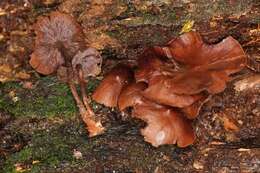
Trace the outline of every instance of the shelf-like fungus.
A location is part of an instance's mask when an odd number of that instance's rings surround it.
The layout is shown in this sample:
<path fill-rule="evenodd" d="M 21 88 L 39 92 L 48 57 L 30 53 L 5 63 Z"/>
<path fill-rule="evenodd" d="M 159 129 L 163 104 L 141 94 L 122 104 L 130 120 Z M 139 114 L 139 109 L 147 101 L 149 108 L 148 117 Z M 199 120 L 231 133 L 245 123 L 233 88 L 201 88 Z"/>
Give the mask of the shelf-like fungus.
<path fill-rule="evenodd" d="M 128 107 L 132 107 L 132 116 L 143 120 L 148 124 L 141 132 L 147 142 L 151 143 L 155 147 L 165 144 L 176 144 L 180 147 L 185 147 L 192 144 L 195 139 L 195 135 L 192 129 L 191 121 L 187 119 L 193 119 L 197 117 L 202 106 L 212 95 L 223 91 L 226 87 L 227 82 L 230 81 L 230 75 L 239 71 L 246 65 L 246 55 L 238 42 L 230 36 L 219 43 L 211 45 L 204 43 L 199 34 L 195 32 L 188 32 L 171 41 L 166 45 L 161 47 L 157 46 L 146 49 L 137 62 L 137 68 L 134 74 L 134 79 L 131 83 L 124 86 L 120 85 L 118 88 L 112 85 L 116 82 L 109 82 L 114 80 L 110 74 L 106 76 L 101 84 L 95 92 L 94 98 L 98 103 L 106 104 L 100 99 L 95 99 L 97 95 L 101 95 L 105 93 L 99 88 L 111 88 L 106 90 L 106 94 L 111 98 L 115 97 L 113 106 L 117 105 L 121 111 Z M 123 81 L 127 81 L 126 77 Z M 106 87 L 103 86 L 106 82 Z"/>
<path fill-rule="evenodd" d="M 102 58 L 96 49 L 88 47 L 84 40 L 84 36 L 80 26 L 71 16 L 58 12 L 53 12 L 47 17 L 40 17 L 34 27 L 36 34 L 35 46 L 34 51 L 31 56 L 30 63 L 35 70 L 40 73 L 46 75 L 57 73 L 58 78 L 67 83 L 69 86 L 77 104 L 82 118 L 87 127 L 90 136 L 94 136 L 102 133 L 104 129 L 101 124 L 96 118 L 89 104 L 89 100 L 85 90 L 86 89 L 87 77 L 91 76 L 95 76 L 100 73 L 101 69 Z M 77 82 L 80 85 L 82 100 L 77 91 L 76 86 Z"/>
<path fill-rule="evenodd" d="M 133 73 L 131 69 L 127 66 L 123 65 L 118 65 L 109 72 L 97 88 L 94 92 L 92 96 L 95 101 L 109 107 L 116 107 L 118 102 L 118 98 L 124 86 L 133 80 Z"/>

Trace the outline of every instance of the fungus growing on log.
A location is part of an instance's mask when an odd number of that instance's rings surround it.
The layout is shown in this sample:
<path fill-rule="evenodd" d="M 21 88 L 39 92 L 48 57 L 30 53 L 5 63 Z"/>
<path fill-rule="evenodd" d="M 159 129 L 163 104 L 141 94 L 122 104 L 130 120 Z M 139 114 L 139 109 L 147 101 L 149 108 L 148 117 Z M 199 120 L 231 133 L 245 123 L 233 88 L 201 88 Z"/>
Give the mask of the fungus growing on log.
<path fill-rule="evenodd" d="M 132 82 L 126 86 L 125 87 L 120 94 L 118 101 L 118 106 L 121 111 L 128 107 L 132 107 L 138 103 L 142 102 L 143 96 L 142 97 L 141 93 L 146 87 L 147 89 L 147 84 L 143 82 L 139 82 L 139 83 Z"/>
<path fill-rule="evenodd" d="M 145 141 L 150 142 L 153 146 L 157 147 L 164 144 L 176 144 L 180 147 L 185 147 L 192 144 L 196 138 L 191 125 L 191 122 L 179 113 L 171 108 L 166 107 L 161 105 L 152 104 L 148 101 L 137 105 L 133 109 L 133 116 L 143 120 L 148 124 L 144 129 L 141 129 L 141 133 L 144 137 Z"/>
<path fill-rule="evenodd" d="M 174 39 L 164 46 L 156 46 L 146 49 L 137 62 L 137 69 L 134 75 L 134 80 L 130 79 L 132 82 L 124 86 L 120 85 L 118 88 L 114 86 L 110 75 L 106 76 L 101 84 L 96 90 L 93 98 L 98 102 L 104 104 L 104 102 L 96 97 L 105 93 L 101 88 L 107 85 L 106 95 L 114 99 L 113 106 L 117 105 L 121 111 L 128 107 L 132 107 L 132 116 L 141 119 L 148 124 L 141 132 L 147 142 L 151 143 L 155 147 L 165 144 L 176 144 L 180 147 L 185 147 L 192 144 L 195 139 L 195 135 L 192 129 L 191 120 L 197 117 L 202 106 L 212 95 L 221 92 L 226 88 L 227 82 L 231 80 L 230 75 L 239 71 L 245 66 L 246 60 L 246 56 L 240 44 L 232 37 L 228 37 L 219 43 L 210 45 L 203 42 L 199 34 L 195 32 L 190 32 L 182 35 L 178 38 Z"/>
<path fill-rule="evenodd" d="M 82 118 L 87 127 L 90 136 L 94 136 L 102 133 L 104 129 L 101 124 L 96 118 L 89 104 L 89 99 L 86 92 L 87 77 L 91 76 L 95 76 L 100 73 L 102 58 L 96 49 L 88 47 L 85 42 L 83 33 L 79 25 L 73 18 L 66 14 L 58 12 L 53 12 L 47 17 L 40 17 L 34 27 L 36 33 L 35 48 L 31 56 L 30 63 L 35 70 L 40 73 L 46 75 L 57 73 L 59 79 L 68 84 L 79 109 Z M 80 85 L 82 100 L 80 97 L 76 88 L 76 82 Z"/>
<path fill-rule="evenodd" d="M 178 147 L 185 147 L 193 143 L 195 139 L 194 133 L 192 129 L 191 122 L 189 121 L 183 116 L 172 108 L 155 103 L 145 98 L 142 94 L 142 91 L 148 86 L 143 82 L 135 83 L 133 82 L 125 87 L 121 93 L 119 98 L 118 105 L 119 109 L 123 110 L 128 107 L 133 107 L 133 111 L 132 116 L 141 119 L 147 123 L 147 126 L 143 129 L 141 129 L 141 133 L 144 137 L 146 141 L 150 143 L 154 146 L 157 147 L 164 144 L 173 144 L 177 143 Z"/>
<path fill-rule="evenodd" d="M 124 86 L 133 80 L 133 73 L 131 69 L 127 66 L 123 65 L 119 65 L 114 68 L 108 73 L 100 84 L 94 92 L 92 96 L 95 101 L 99 103 L 109 107 L 116 107 L 118 102 L 118 98 Z"/>

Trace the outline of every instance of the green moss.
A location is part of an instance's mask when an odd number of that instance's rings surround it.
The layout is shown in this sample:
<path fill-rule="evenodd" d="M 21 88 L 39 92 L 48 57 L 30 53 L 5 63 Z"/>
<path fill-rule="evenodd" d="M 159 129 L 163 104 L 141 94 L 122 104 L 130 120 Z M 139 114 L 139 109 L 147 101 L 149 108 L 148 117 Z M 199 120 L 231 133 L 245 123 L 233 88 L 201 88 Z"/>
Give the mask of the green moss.
<path fill-rule="evenodd" d="M 24 149 L 17 153 L 13 155 L 5 162 L 5 165 L 3 169 L 3 172 L 8 173 L 15 173 L 19 171 L 16 171 L 15 164 L 20 164 L 27 161 L 31 160 L 32 156 L 32 149 L 30 148 L 24 148 Z"/>
<path fill-rule="evenodd" d="M 45 116 L 49 117 L 59 115 L 65 116 L 69 116 L 76 112 L 76 107 L 73 99 L 68 87 L 64 84 L 58 82 L 53 78 L 46 77 L 41 79 L 35 89 L 30 90 L 22 88 L 20 84 L 15 82 L 4 84 L 1 87 L 2 90 L 0 104 L 0 108 L 11 113 L 15 116 L 28 116 L 32 117 L 37 116 Z M 15 94 L 12 96 L 10 96 L 9 92 L 13 92 Z"/>
<path fill-rule="evenodd" d="M 37 170 L 41 170 L 41 168 L 47 168 L 52 169 L 57 167 L 63 162 L 71 162 L 73 159 L 72 155 L 72 151 L 69 147 L 68 145 L 64 144 L 63 140 L 59 138 L 48 138 L 43 137 L 44 143 L 43 141 L 41 146 L 36 142 L 33 146 L 30 146 L 30 148 L 26 148 L 17 153 L 14 154 L 8 158 L 4 165 L 3 172 L 7 173 L 11 173 L 16 172 L 16 170 L 15 165 L 19 163 L 23 167 L 29 170 L 25 172 L 37 172 Z M 38 163 L 34 164 L 33 161 L 38 161 Z M 35 145 L 36 144 L 40 146 Z"/>
<path fill-rule="evenodd" d="M 66 84 L 60 83 L 53 77 L 45 77 L 40 79 L 38 85 L 34 89 L 28 90 L 30 89 L 25 89 L 18 83 L 14 82 L 3 84 L 0 87 L 2 91 L 0 94 L 0 108 L 6 111 L 11 113 L 15 116 L 26 116 L 33 117 L 37 116 L 50 117 L 59 116 L 70 117 L 77 112 L 77 108 L 74 101 L 69 88 Z M 90 80 L 87 88 L 88 92 L 93 91 L 96 86 L 99 82 L 96 80 Z M 14 94 L 13 96 L 9 96 L 12 91 Z"/>

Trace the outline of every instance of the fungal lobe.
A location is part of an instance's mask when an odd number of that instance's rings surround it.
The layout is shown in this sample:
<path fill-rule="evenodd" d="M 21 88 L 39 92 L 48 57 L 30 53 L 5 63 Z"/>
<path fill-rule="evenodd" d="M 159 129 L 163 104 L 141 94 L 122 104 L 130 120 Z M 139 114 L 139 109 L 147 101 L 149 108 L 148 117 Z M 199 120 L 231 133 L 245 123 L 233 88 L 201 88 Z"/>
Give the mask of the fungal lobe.
<path fill-rule="evenodd" d="M 166 83 L 169 85 L 168 90 L 173 92 L 177 94 L 196 94 L 206 89 L 208 92 L 213 94 L 218 93 L 224 90 L 226 83 L 229 79 L 229 75 L 236 72 L 240 71 L 245 65 L 246 60 L 246 56 L 242 48 L 238 42 L 231 37 L 227 37 L 219 43 L 211 45 L 209 45 L 203 42 L 199 34 L 194 32 L 191 32 L 184 34 L 178 38 L 173 40 L 165 47 L 157 48 L 158 53 L 173 59 L 185 66 L 184 72 L 176 75 L 175 77 L 166 79 Z"/>
<path fill-rule="evenodd" d="M 128 107 L 132 107 L 138 103 L 142 102 L 142 97 L 141 93 L 146 87 L 147 89 L 147 84 L 143 82 L 139 82 L 137 83 L 133 82 L 125 86 L 122 90 L 122 91 L 119 96 L 118 103 L 119 110 L 121 110 L 121 111 Z"/>
<path fill-rule="evenodd" d="M 147 126 L 143 129 L 141 129 L 141 133 L 144 137 L 145 141 L 150 142 L 153 146 L 158 147 L 159 145 L 170 144 L 176 144 L 180 147 L 185 147 L 192 144 L 195 139 L 195 135 L 192 128 L 190 120 L 188 120 L 178 112 L 171 108 L 169 108 L 146 100 L 140 104 L 134 106 L 133 116 L 137 118 L 141 119 L 147 123 Z"/>
<path fill-rule="evenodd" d="M 121 111 L 128 107 L 132 107 L 132 116 L 141 119 L 147 123 L 146 127 L 140 130 L 147 142 L 151 143 L 155 147 L 165 144 L 176 144 L 180 147 L 185 147 L 192 144 L 195 139 L 195 134 L 192 128 L 191 121 L 197 117 L 203 104 L 208 101 L 212 94 L 222 92 L 226 87 L 228 81 L 230 81 L 230 75 L 239 71 L 245 66 L 246 55 L 238 42 L 230 36 L 219 43 L 210 45 L 203 42 L 199 34 L 195 32 L 188 32 L 171 41 L 165 46 L 156 46 L 145 50 L 138 59 L 137 68 L 134 73 L 135 80 L 130 79 L 132 82 L 124 86 L 120 85 L 116 85 L 115 75 L 105 77 L 101 84 L 97 89 L 99 99 L 113 98 L 113 106 L 117 105 Z"/>
<path fill-rule="evenodd" d="M 179 113 L 172 108 L 161 105 L 151 101 L 144 97 L 141 92 L 148 86 L 144 82 L 134 83 L 134 82 L 124 87 L 119 97 L 118 106 L 121 111 L 128 107 L 133 107 L 133 111 L 132 116 L 136 118 L 140 119 L 146 122 L 147 126 L 143 129 L 141 129 L 141 133 L 144 137 L 146 141 L 150 143 L 154 146 L 157 147 L 164 144 L 176 144 L 180 147 L 185 147 L 193 143 L 195 139 L 195 135 L 191 126 L 191 122 Z"/>
<path fill-rule="evenodd" d="M 109 72 L 104 78 L 100 84 L 94 92 L 92 96 L 93 99 L 97 102 L 106 106 L 111 107 L 116 107 L 117 105 L 118 99 L 121 92 L 124 86 L 125 86 L 133 80 L 133 73 L 131 69 L 128 66 L 124 65 L 118 65 Z"/>

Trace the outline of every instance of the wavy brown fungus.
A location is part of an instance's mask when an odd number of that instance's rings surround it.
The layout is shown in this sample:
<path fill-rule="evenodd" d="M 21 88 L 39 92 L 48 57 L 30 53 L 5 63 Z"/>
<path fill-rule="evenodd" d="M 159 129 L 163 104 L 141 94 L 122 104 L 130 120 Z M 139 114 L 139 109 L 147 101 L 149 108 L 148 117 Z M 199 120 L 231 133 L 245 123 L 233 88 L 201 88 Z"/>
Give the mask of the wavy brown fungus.
<path fill-rule="evenodd" d="M 193 32 L 182 34 L 179 38 L 174 39 L 164 46 L 156 46 L 146 49 L 140 56 L 137 62 L 137 67 L 134 73 L 135 80 L 123 86 L 115 87 L 115 82 L 116 74 L 112 78 L 110 73 L 105 77 L 96 91 L 93 98 L 100 103 L 105 104 L 107 97 L 95 97 L 103 94 L 113 98 L 113 106 L 117 105 L 121 111 L 128 107 L 132 107 L 132 116 L 141 119 L 147 123 L 145 128 L 140 130 L 146 141 L 156 147 L 165 144 L 176 144 L 180 147 L 185 147 L 192 144 L 195 139 L 195 134 L 192 128 L 191 120 L 196 118 L 199 114 L 200 110 L 203 105 L 213 94 L 221 92 L 226 88 L 227 82 L 231 80 L 230 75 L 243 69 L 246 62 L 246 55 L 238 42 L 230 36 L 215 44 L 208 44 L 204 42 L 199 33 Z"/>
<path fill-rule="evenodd" d="M 35 46 L 34 51 L 31 56 L 30 63 L 33 68 L 38 72 L 45 75 L 56 73 L 59 79 L 68 84 L 79 109 L 82 118 L 87 127 L 90 136 L 94 136 L 102 133 L 104 129 L 101 124 L 100 121 L 96 120 L 94 113 L 89 105 L 89 100 L 86 91 L 87 77 L 91 76 L 95 76 L 99 74 L 101 69 L 100 68 L 102 62 L 102 58 L 96 49 L 88 47 L 84 40 L 84 36 L 79 24 L 69 15 L 58 12 L 53 12 L 47 17 L 40 17 L 34 27 L 36 33 Z M 81 98 L 76 89 L 77 82 L 80 86 Z"/>
<path fill-rule="evenodd" d="M 109 107 L 116 107 L 118 102 L 118 98 L 124 86 L 133 80 L 133 73 L 131 69 L 127 66 L 123 65 L 118 65 L 109 72 L 103 80 L 98 87 L 94 92 L 92 96 L 95 101 Z"/>

